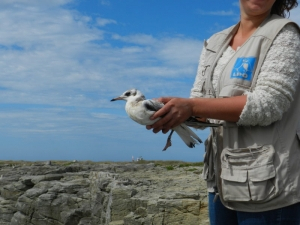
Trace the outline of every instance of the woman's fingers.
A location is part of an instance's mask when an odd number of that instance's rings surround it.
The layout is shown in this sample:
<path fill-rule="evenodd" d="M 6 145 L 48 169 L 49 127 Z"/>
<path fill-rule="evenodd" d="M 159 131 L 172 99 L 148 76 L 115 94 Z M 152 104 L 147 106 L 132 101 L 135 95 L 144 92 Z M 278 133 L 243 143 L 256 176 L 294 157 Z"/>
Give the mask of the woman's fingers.
<path fill-rule="evenodd" d="M 169 111 L 169 109 L 166 104 L 173 98 L 170 97 L 160 97 L 162 98 L 158 98 L 157 101 L 161 102 L 166 105 L 163 106 L 165 107 L 163 107 L 155 113 L 152 115 L 151 119 L 153 119 L 153 120 L 157 118 L 162 117 Z"/>
<path fill-rule="evenodd" d="M 168 124 L 169 124 L 170 120 L 172 119 L 167 111 L 167 113 L 163 113 L 166 111 L 164 110 L 162 114 L 164 116 L 160 116 L 161 118 L 161 119 L 157 121 L 157 122 L 150 126 L 150 129 L 153 129 L 153 132 L 156 133 L 157 133 L 162 130 L 164 134 L 165 133 L 166 133 L 171 129 Z"/>
<path fill-rule="evenodd" d="M 177 126 L 183 122 L 190 116 L 191 116 L 191 111 L 190 107 L 188 103 L 188 99 L 176 98 L 160 98 L 161 101 L 166 103 L 163 108 L 162 108 L 154 114 L 151 118 L 151 119 L 155 119 L 159 117 L 162 118 L 155 123 L 153 125 L 147 126 L 147 129 L 153 129 L 153 132 L 156 133 L 160 131 L 164 133 L 166 133 L 171 129 Z"/>

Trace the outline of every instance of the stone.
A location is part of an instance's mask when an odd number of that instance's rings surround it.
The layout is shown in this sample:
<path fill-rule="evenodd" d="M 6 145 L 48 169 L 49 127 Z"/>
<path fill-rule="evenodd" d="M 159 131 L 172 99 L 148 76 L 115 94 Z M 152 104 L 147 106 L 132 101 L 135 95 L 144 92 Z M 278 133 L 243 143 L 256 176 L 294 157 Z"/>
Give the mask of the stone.
<path fill-rule="evenodd" d="M 21 163 L 1 164 L 0 171 L 0 225 L 163 225 L 191 224 L 204 225 L 209 225 L 208 218 L 206 184 L 196 172 L 201 171 L 203 167 L 193 166 L 191 171 L 173 165 L 173 170 L 169 170 L 164 166 L 160 166 L 153 163 L 144 164 L 134 163 L 90 163 L 77 161 L 60 163 L 51 160 L 51 163 Z"/>

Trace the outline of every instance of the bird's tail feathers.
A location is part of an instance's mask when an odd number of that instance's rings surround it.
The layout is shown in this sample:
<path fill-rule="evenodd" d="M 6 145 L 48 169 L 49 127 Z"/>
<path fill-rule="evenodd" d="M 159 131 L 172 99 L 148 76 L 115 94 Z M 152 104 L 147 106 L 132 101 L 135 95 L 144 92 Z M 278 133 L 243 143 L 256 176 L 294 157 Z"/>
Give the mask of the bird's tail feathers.
<path fill-rule="evenodd" d="M 195 147 L 195 144 L 202 143 L 202 141 L 187 125 L 183 124 L 180 125 L 174 128 L 175 131 L 185 143 L 188 147 L 192 148 Z"/>

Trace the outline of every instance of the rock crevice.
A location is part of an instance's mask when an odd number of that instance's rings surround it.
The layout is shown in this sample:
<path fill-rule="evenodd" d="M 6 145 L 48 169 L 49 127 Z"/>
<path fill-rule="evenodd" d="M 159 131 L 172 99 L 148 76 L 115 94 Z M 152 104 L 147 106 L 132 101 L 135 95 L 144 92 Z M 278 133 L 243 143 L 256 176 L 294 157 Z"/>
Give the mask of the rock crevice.
<path fill-rule="evenodd" d="M 50 163 L 44 164 L 40 163 L 9 165 L 0 165 L 0 225 L 168 225 L 191 224 L 209 224 L 207 212 L 207 195 L 204 181 L 198 176 L 202 169 L 200 166 L 193 166 L 188 168 L 176 167 L 169 171 L 165 166 L 155 165 L 154 163 L 142 164 L 131 163 L 127 164 L 123 163 L 93 163 L 76 162 L 65 165 Z"/>

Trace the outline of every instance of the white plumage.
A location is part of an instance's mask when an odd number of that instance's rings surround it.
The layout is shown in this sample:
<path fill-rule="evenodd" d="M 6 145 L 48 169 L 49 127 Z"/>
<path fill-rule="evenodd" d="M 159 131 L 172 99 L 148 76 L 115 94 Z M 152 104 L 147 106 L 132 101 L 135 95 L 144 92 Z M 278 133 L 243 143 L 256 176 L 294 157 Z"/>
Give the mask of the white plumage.
<path fill-rule="evenodd" d="M 162 108 L 164 104 L 155 100 L 145 99 L 145 97 L 139 90 L 135 89 L 131 89 L 126 91 L 120 96 L 111 100 L 111 101 L 122 100 L 126 101 L 125 109 L 129 117 L 136 122 L 142 125 L 151 125 L 161 118 L 158 118 L 152 121 L 150 118 L 155 112 Z M 166 146 L 163 150 L 166 150 L 171 144 L 171 137 L 173 132 L 175 131 L 185 143 L 187 146 L 191 148 L 195 147 L 195 144 L 202 143 L 201 139 L 185 124 L 183 123 L 173 129 L 170 134 L 168 138 Z"/>

